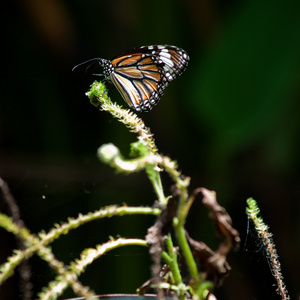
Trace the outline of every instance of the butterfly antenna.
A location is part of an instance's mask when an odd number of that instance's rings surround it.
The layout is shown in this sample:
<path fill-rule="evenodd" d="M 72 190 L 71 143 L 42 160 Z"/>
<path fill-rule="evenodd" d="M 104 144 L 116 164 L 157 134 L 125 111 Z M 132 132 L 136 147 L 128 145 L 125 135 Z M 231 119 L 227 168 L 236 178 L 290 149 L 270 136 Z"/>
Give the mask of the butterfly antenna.
<path fill-rule="evenodd" d="M 81 63 L 73 67 L 72 70 L 73 71 L 78 67 L 87 63 L 92 62 L 86 69 L 86 71 L 90 68 L 91 64 L 92 66 L 95 61 L 99 61 L 101 59 L 97 58 L 93 58 L 93 59 L 88 60 Z"/>

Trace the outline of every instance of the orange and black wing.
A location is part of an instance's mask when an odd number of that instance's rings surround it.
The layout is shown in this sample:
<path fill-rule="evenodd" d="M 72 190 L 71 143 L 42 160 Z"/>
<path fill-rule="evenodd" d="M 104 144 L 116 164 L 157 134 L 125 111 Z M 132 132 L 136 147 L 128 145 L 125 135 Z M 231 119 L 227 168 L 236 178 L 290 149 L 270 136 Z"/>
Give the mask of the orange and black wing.
<path fill-rule="evenodd" d="M 149 111 L 158 102 L 169 82 L 171 81 L 181 74 L 185 69 L 189 61 L 189 57 L 185 51 L 174 46 L 146 46 L 128 51 L 118 56 L 111 61 L 112 66 L 112 70 L 107 77 L 116 87 L 128 105 L 138 111 Z"/>

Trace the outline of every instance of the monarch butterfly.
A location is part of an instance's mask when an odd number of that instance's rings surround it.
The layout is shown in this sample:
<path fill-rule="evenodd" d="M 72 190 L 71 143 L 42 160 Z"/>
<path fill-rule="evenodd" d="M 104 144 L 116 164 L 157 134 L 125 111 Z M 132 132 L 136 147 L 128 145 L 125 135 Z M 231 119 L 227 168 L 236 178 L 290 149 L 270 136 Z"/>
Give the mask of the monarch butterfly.
<path fill-rule="evenodd" d="M 175 46 L 167 45 L 155 45 L 151 46 L 145 46 L 127 51 L 117 56 L 110 60 L 99 58 L 95 58 L 82 63 L 74 67 L 73 70 L 79 66 L 88 62 L 92 62 L 90 66 L 96 62 L 103 68 L 103 74 L 93 74 L 96 75 L 103 75 L 105 79 L 111 82 L 118 90 L 128 105 L 138 111 L 149 111 L 157 104 L 168 84 L 185 70 L 189 61 L 189 56 L 184 50 Z"/>

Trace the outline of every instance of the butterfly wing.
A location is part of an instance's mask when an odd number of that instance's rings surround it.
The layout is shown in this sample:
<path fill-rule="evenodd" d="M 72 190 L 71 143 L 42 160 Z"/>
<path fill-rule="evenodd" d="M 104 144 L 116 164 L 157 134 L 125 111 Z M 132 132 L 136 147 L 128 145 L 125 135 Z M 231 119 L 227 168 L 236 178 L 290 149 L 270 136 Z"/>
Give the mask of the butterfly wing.
<path fill-rule="evenodd" d="M 183 50 L 175 46 L 161 45 L 157 45 L 153 46 L 146 46 L 136 49 L 130 50 L 114 58 L 111 62 L 113 68 L 113 72 L 111 72 L 109 78 L 121 94 L 128 105 L 139 111 L 149 111 L 158 102 L 169 82 L 173 80 L 183 72 L 188 64 L 189 58 L 188 54 Z"/>

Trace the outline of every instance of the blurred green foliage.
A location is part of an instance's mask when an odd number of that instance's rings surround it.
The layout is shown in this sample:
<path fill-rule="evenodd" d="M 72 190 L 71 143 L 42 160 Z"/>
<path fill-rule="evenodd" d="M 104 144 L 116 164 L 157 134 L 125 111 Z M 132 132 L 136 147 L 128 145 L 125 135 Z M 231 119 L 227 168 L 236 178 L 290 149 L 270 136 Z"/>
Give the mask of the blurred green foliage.
<path fill-rule="evenodd" d="M 255 1 L 249 1 L 228 23 L 226 29 L 222 32 L 218 41 L 205 53 L 205 57 L 198 64 L 199 71 L 191 82 L 197 89 L 190 89 L 195 115 L 212 128 L 214 135 L 223 142 L 223 150 L 231 152 L 240 151 L 241 147 L 249 146 L 255 140 L 260 139 L 273 130 L 286 119 L 286 115 L 291 112 L 295 98 L 294 93 L 298 78 L 300 43 L 299 27 L 300 29 L 299 3 L 289 3 L 281 1 L 274 1 L 271 7 L 267 2 Z"/>

